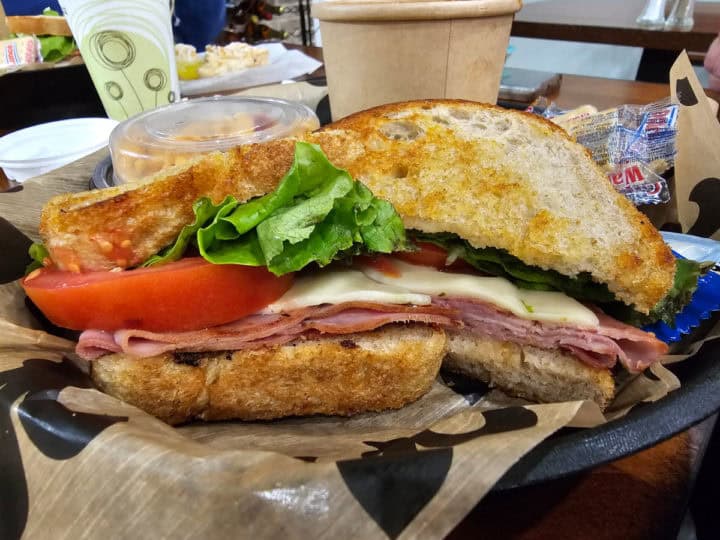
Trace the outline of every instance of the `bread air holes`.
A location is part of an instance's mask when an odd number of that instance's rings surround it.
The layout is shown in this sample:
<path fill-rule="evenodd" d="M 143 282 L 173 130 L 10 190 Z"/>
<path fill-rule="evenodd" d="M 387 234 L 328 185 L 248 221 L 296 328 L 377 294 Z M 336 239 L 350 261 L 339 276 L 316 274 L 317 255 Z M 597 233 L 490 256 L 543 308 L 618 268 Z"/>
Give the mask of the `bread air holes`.
<path fill-rule="evenodd" d="M 378 136 L 373 136 L 369 138 L 369 139 L 366 145 L 367 149 L 376 152 L 381 152 L 386 149 L 388 144 L 386 140 Z"/>
<path fill-rule="evenodd" d="M 528 142 L 527 139 L 516 136 L 509 136 L 505 138 L 506 143 L 510 146 L 514 148 L 520 147 Z"/>
<path fill-rule="evenodd" d="M 380 131 L 388 138 L 396 140 L 404 140 L 411 141 L 417 139 L 423 132 L 421 128 L 412 122 L 406 121 L 396 121 L 387 123 L 380 128 Z"/>
<path fill-rule="evenodd" d="M 408 167 L 404 164 L 395 164 L 392 171 L 392 176 L 397 179 L 405 179 L 408 175 Z"/>
<path fill-rule="evenodd" d="M 494 120 L 493 125 L 495 129 L 498 133 L 503 133 L 507 131 L 511 128 L 511 123 L 509 119 L 504 118 L 501 118 Z"/>
<path fill-rule="evenodd" d="M 455 118 L 461 120 L 466 120 L 470 118 L 471 116 L 470 112 L 467 111 L 462 109 L 451 109 L 450 111 L 450 115 Z"/>

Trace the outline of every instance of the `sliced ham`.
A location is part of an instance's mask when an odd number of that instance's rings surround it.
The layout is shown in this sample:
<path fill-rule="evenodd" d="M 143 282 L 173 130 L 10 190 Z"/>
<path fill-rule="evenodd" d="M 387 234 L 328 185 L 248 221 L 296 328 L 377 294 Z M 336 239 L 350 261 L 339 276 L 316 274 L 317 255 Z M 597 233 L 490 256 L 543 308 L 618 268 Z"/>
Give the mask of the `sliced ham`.
<path fill-rule="evenodd" d="M 451 309 L 432 305 L 426 306 L 391 305 L 360 302 L 349 302 L 344 304 L 315 306 L 301 309 L 285 314 L 256 314 L 228 324 L 191 332 L 161 333 L 130 329 L 111 332 L 88 330 L 81 334 L 76 351 L 84 359 L 93 360 L 103 355 L 120 352 L 137 357 L 147 357 L 175 351 L 192 352 L 253 349 L 286 343 L 312 332 L 335 334 L 349 334 L 368 331 L 393 323 L 419 322 L 446 327 L 458 326 L 458 314 Z"/>
<path fill-rule="evenodd" d="M 654 334 L 646 332 L 616 320 L 599 311 L 596 312 L 600 322 L 600 333 L 616 341 L 625 354 L 620 356 L 620 360 L 629 371 L 635 372 L 644 370 L 656 361 L 661 356 L 668 353 L 668 345 L 657 339 Z"/>
<path fill-rule="evenodd" d="M 618 321 L 595 309 L 599 322 L 598 326 L 589 328 L 553 323 L 548 323 L 520 318 L 506 311 L 501 310 L 490 304 L 470 299 L 446 298 L 435 298 L 434 304 L 453 309 L 462 314 L 462 320 L 471 331 L 498 339 L 548 349 L 560 348 L 569 351 L 586 363 L 595 367 L 613 368 L 618 358 L 626 369 L 633 372 L 641 371 L 653 363 L 668 350 L 667 345 L 658 339 L 652 334 Z"/>
<path fill-rule="evenodd" d="M 329 316 L 313 317 L 303 322 L 304 329 L 313 329 L 322 333 L 343 334 L 370 331 L 385 325 L 394 323 L 415 322 L 448 326 L 453 326 L 453 319 L 450 314 L 443 314 L 419 311 L 398 313 L 392 312 L 376 312 L 366 309 L 352 308 Z"/>
<path fill-rule="evenodd" d="M 92 329 L 83 331 L 76 347 L 76 353 L 82 358 L 86 360 L 94 360 L 100 357 L 108 354 L 122 352 L 122 347 L 115 342 L 113 333 L 101 330 L 94 330 Z"/>
<path fill-rule="evenodd" d="M 450 328 L 465 327 L 465 331 L 501 340 L 548 349 L 564 349 L 587 364 L 599 368 L 612 368 L 618 360 L 630 371 L 636 372 L 645 369 L 667 351 L 667 346 L 653 335 L 615 320 L 596 309 L 599 325 L 591 328 L 522 319 L 491 304 L 472 299 L 435 297 L 429 306 L 392 305 L 358 302 L 308 307 L 283 314 L 256 314 L 225 325 L 190 332 L 172 333 L 159 333 L 128 329 L 112 333 L 96 330 L 84 331 L 80 338 L 76 352 L 83 358 L 93 360 L 105 354 L 122 352 L 131 356 L 146 357 L 169 352 L 192 352 L 255 349 L 267 346 L 284 344 L 311 334 L 349 334 L 373 330 L 388 324 L 418 322 Z"/>

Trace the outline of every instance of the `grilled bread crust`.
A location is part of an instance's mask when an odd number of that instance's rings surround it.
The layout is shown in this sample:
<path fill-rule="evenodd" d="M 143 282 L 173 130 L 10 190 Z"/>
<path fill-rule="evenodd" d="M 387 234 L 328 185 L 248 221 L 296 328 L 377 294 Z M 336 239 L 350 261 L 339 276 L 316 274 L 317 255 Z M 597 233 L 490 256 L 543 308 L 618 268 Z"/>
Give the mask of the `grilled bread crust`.
<path fill-rule="evenodd" d="M 61 16 L 54 16 L 36 15 L 32 16 L 26 15 L 7 16 L 6 21 L 9 32 L 16 34 L 23 34 L 40 36 L 45 35 L 72 36 L 72 32 L 69 27 L 66 18 Z"/>
<path fill-rule="evenodd" d="M 549 350 L 453 331 L 448 334 L 448 353 L 443 362 L 443 368 L 473 377 L 500 388 L 509 394 L 531 400 L 550 403 L 581 400 L 595 401 L 603 411 L 614 397 L 615 385 L 611 372 L 607 369 L 597 369 L 585 364 L 570 354 L 557 349 Z"/>
<path fill-rule="evenodd" d="M 528 264 L 574 276 L 587 271 L 598 283 L 605 283 L 616 297 L 646 314 L 671 288 L 675 270 L 674 258 L 654 226 L 621 195 L 615 191 L 585 149 L 555 125 L 537 116 L 477 103 L 454 100 L 427 100 L 387 105 L 357 113 L 302 138 L 320 145 L 332 162 L 366 184 L 377 196 L 387 199 L 397 208 L 407 227 L 429 232 L 452 232 L 468 240 L 474 247 L 494 247 L 506 250 Z M 76 270 L 106 269 L 137 265 L 175 239 L 181 227 L 192 220 L 191 202 L 204 195 L 217 202 L 230 193 L 243 200 L 272 191 L 292 163 L 294 140 L 286 139 L 244 147 L 200 158 L 183 168 L 171 169 L 139 185 L 129 185 L 91 193 L 60 196 L 50 201 L 43 211 L 41 233 L 52 256 L 61 268 Z"/>
<path fill-rule="evenodd" d="M 446 347 L 446 334 L 441 330 L 421 325 L 393 325 L 372 332 L 307 340 L 258 350 L 200 354 L 191 356 L 191 364 L 177 363 L 171 353 L 148 358 L 134 358 L 121 354 L 106 355 L 91 363 L 91 376 L 100 390 L 136 406 L 172 425 L 196 419 L 209 420 L 237 419 L 254 420 L 318 414 L 345 416 L 365 412 L 399 408 L 419 398 L 428 391 L 439 370 Z"/>

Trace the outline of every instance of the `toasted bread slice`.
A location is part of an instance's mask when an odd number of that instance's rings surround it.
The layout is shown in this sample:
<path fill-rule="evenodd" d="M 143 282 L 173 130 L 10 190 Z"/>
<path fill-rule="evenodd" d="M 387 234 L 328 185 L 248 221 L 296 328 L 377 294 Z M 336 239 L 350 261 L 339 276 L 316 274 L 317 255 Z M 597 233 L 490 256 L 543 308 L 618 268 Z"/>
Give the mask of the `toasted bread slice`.
<path fill-rule="evenodd" d="M 502 248 L 525 262 L 570 276 L 588 271 L 597 282 L 605 283 L 618 298 L 646 314 L 671 288 L 675 270 L 674 257 L 655 228 L 626 198 L 616 192 L 585 149 L 554 124 L 535 115 L 485 105 L 456 101 L 422 101 L 381 107 L 353 115 L 325 128 L 340 135 L 350 133 L 364 142 L 364 152 L 352 151 L 351 162 L 344 165 L 354 176 L 368 185 L 375 195 L 390 200 L 402 216 L 407 227 L 428 232 L 454 232 L 475 246 Z"/>
<path fill-rule="evenodd" d="M 476 247 L 500 247 L 529 264 L 573 276 L 587 271 L 597 283 L 605 283 L 617 298 L 646 314 L 671 288 L 675 270 L 674 257 L 653 225 L 622 196 L 615 191 L 585 150 L 556 125 L 536 116 L 472 102 L 445 100 L 428 100 L 388 105 L 358 113 L 303 138 L 321 145 L 330 160 L 363 182 L 378 196 L 393 202 L 407 226 L 427 232 L 449 232 L 458 234 Z M 217 202 L 230 193 L 243 200 L 272 190 L 292 163 L 294 140 L 286 139 L 238 148 L 226 154 L 210 154 L 181 169 L 172 169 L 143 183 L 85 194 L 67 195 L 52 199 L 43 211 L 41 233 L 52 256 L 61 268 L 76 270 L 106 269 L 137 265 L 175 239 L 182 226 L 192 220 L 191 203 L 200 196 L 208 196 Z"/>
<path fill-rule="evenodd" d="M 120 354 L 104 356 L 91 363 L 91 376 L 100 389 L 171 424 L 176 424 L 196 419 L 210 420 L 233 419 L 253 420 L 317 414 L 342 415 L 399 408 L 419 398 L 428 391 L 439 370 L 446 347 L 446 336 L 442 330 L 419 325 L 406 326 L 396 325 L 375 331 L 347 336 L 334 336 L 257 350 L 192 355 L 191 364 L 177 363 L 171 354 L 145 358 L 133 358 Z"/>
<path fill-rule="evenodd" d="M 65 17 L 59 16 L 49 16 L 41 15 L 29 16 L 10 16 L 6 17 L 7 26 L 11 33 L 34 35 L 46 35 L 73 36 Z"/>
<path fill-rule="evenodd" d="M 597 369 L 587 365 L 570 354 L 557 349 L 549 350 L 502 341 L 453 330 L 448 336 L 448 353 L 443 363 L 443 368 L 473 377 L 500 388 L 512 395 L 536 401 L 549 403 L 582 400 L 593 400 L 604 410 L 614 396 L 615 386 L 611 372 L 607 369 Z"/>

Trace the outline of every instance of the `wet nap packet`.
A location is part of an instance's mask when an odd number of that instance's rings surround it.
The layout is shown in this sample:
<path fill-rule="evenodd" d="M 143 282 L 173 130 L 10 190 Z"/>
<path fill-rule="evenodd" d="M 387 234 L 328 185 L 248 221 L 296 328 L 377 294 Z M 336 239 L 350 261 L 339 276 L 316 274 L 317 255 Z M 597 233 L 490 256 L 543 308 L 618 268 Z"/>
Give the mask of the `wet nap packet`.
<path fill-rule="evenodd" d="M 39 41 L 33 36 L 24 36 L 0 41 L 0 68 L 4 68 L 35 63 L 41 59 Z"/>
<path fill-rule="evenodd" d="M 542 115 L 559 125 L 590 151 L 595 161 L 603 168 L 614 187 L 636 205 L 666 203 L 671 199 L 667 182 L 661 175 L 674 165 L 678 107 L 670 102 L 669 98 L 645 106 L 625 105 L 599 112 L 587 105 L 571 111 L 560 110 L 553 102 L 542 109 Z"/>

